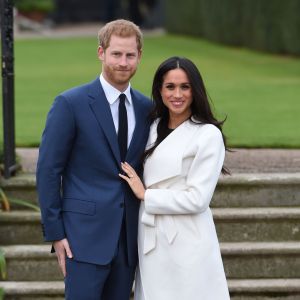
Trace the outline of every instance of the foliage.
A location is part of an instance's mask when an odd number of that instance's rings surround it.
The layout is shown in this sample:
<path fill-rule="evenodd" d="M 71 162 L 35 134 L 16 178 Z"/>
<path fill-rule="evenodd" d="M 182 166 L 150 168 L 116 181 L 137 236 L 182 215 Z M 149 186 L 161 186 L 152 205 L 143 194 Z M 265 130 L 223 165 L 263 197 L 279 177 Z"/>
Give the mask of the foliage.
<path fill-rule="evenodd" d="M 22 199 L 12 198 L 8 198 L 2 188 L 0 188 L 0 204 L 3 211 L 10 211 L 11 209 L 11 204 L 17 205 L 18 206 L 22 206 L 33 210 L 39 212 L 40 210 L 38 206 L 34 204 Z"/>
<path fill-rule="evenodd" d="M 34 11 L 47 12 L 45 13 L 50 12 L 54 10 L 54 0 L 15 0 L 15 5 L 19 11 L 28 12 Z"/>
<path fill-rule="evenodd" d="M 217 42 L 233 45 L 238 45 L 269 52 L 280 53 L 287 53 L 296 55 L 300 55 L 300 21 L 299 16 L 300 4 L 300 0 L 288 0 L 284 1 L 280 0 L 221 0 L 188 0 L 184 1 L 176 0 L 166 0 L 166 24 L 169 32 L 201 36 Z M 180 11 L 180 20 L 177 16 L 177 11 Z"/>
<path fill-rule="evenodd" d="M 2 249 L 0 247 L 0 280 L 5 280 L 7 276 L 6 263 L 5 255 Z M 4 291 L 1 287 L 0 289 L 0 300 L 3 300 L 4 298 Z"/>
<path fill-rule="evenodd" d="M 4 155 L 3 148 L 3 143 L 0 142 L 0 164 L 4 163 L 3 162 L 4 157 L 2 156 Z"/>
<path fill-rule="evenodd" d="M 2 189 L 1 187 L 0 190 L 0 199 L 1 207 L 3 211 L 10 211 L 10 203 L 6 195 Z"/>
<path fill-rule="evenodd" d="M 6 264 L 5 255 L 2 249 L 0 247 L 0 278 L 4 280 L 6 279 Z M 1 298 L 1 292 L 0 294 L 0 300 Z"/>
<path fill-rule="evenodd" d="M 0 289 L 0 300 L 3 300 L 4 298 L 4 291 L 1 287 Z"/>
<path fill-rule="evenodd" d="M 4 153 L 3 144 L 0 140 L 0 176 L 4 169 Z"/>
<path fill-rule="evenodd" d="M 21 199 L 13 198 L 9 198 L 9 203 L 12 204 L 25 207 L 35 211 L 40 212 L 40 208 L 36 205 L 25 200 Z"/>
<path fill-rule="evenodd" d="M 2 209 L 4 211 L 10 211 L 11 209 L 11 204 L 19 206 L 22 206 L 39 212 L 40 210 L 38 206 L 27 201 L 22 199 L 12 198 L 10 197 L 9 199 L 1 187 L 0 188 L 0 209 Z M 0 152 L 0 168 L 3 161 L 2 155 L 3 155 L 1 151 Z M 17 156 L 17 160 L 19 160 L 19 159 Z M 0 145 L 1 147 L 1 142 Z M 1 177 L 1 172 L 0 175 Z"/>

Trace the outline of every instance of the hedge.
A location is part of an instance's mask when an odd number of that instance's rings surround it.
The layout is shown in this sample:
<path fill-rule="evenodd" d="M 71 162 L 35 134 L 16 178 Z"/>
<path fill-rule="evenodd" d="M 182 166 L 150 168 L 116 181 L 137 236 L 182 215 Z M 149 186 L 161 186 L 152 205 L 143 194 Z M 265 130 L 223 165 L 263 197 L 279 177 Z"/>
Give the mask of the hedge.
<path fill-rule="evenodd" d="M 210 40 L 230 45 L 243 46 L 259 50 L 271 52 L 298 55 L 300 54 L 300 0 L 193 0 L 166 0 L 166 24 L 167 30 L 171 33 L 194 35 L 204 37 Z"/>

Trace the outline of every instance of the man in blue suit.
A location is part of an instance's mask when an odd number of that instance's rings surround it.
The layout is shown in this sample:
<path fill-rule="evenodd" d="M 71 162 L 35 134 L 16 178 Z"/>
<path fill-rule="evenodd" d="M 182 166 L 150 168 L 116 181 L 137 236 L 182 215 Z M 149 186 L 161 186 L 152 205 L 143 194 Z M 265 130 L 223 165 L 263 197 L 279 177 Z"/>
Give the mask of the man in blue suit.
<path fill-rule="evenodd" d="M 118 175 L 121 171 L 121 162 L 128 161 L 140 174 L 142 170 L 142 157 L 149 133 L 149 122 L 147 117 L 152 105 L 148 98 L 131 88 L 129 81 L 135 73 L 141 57 L 142 45 L 142 33 L 134 23 L 124 20 L 116 20 L 105 25 L 99 32 L 99 41 L 98 56 L 102 63 L 102 72 L 100 77 L 90 83 L 65 91 L 56 98 L 48 115 L 41 142 L 37 170 L 37 183 L 45 240 L 52 242 L 61 269 L 65 278 L 65 290 L 66 300 L 129 300 L 137 259 L 137 227 L 139 203 L 125 182 Z"/>

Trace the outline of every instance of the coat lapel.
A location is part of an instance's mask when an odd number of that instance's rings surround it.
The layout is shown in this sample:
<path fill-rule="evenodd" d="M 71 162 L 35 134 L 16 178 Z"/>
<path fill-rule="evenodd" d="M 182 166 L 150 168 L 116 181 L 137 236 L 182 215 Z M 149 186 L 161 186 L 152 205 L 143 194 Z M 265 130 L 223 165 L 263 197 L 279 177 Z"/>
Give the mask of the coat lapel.
<path fill-rule="evenodd" d="M 146 187 L 150 187 L 156 183 L 160 182 L 167 179 L 174 177 L 180 174 L 182 169 L 182 163 L 184 152 L 187 146 L 190 142 L 195 131 L 195 126 L 192 125 L 188 119 L 182 124 L 178 127 L 161 142 L 157 147 L 150 157 L 146 160 L 144 168 L 144 180 Z M 148 143 L 149 147 L 155 142 L 157 134 L 157 123 L 154 123 L 151 127 Z"/>
<path fill-rule="evenodd" d="M 92 81 L 91 87 L 89 93 L 89 103 L 92 110 L 100 126 L 103 130 L 106 137 L 114 155 L 116 160 L 119 162 L 121 160 L 120 155 L 117 137 L 110 108 L 104 92 L 98 77 L 93 83 Z"/>

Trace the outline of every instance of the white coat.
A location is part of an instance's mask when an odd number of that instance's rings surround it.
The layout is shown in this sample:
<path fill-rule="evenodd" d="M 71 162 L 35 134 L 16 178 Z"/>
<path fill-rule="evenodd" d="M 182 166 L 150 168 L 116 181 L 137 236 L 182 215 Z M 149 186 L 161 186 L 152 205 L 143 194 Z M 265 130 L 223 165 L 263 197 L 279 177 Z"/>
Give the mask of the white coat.
<path fill-rule="evenodd" d="M 226 300 L 230 299 L 213 218 L 209 206 L 224 160 L 225 151 L 221 133 L 216 126 L 208 124 L 195 124 L 188 120 L 174 130 L 155 150 L 145 163 L 144 170 L 144 181 L 146 188 L 145 198 L 140 207 L 138 243 L 139 255 L 139 266 L 137 271 L 135 291 L 135 300 Z M 156 139 L 157 121 L 151 127 L 148 143 L 149 148 Z"/>

